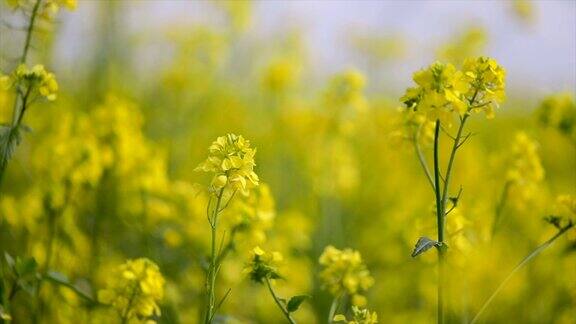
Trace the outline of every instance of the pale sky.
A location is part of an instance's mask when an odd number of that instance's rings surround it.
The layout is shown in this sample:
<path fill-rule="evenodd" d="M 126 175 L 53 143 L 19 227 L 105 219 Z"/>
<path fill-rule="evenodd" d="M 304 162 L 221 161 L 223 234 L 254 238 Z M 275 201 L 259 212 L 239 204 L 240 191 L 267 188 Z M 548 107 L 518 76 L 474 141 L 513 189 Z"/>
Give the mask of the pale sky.
<path fill-rule="evenodd" d="M 536 10 L 536 22 L 532 25 L 523 24 L 511 15 L 511 3 L 506 1 L 297 1 L 269 0 L 255 2 L 253 22 L 247 34 L 259 38 L 283 34 L 296 28 L 303 32 L 303 36 L 308 48 L 309 59 L 320 74 L 328 74 L 350 67 L 362 68 L 365 64 L 351 53 L 345 37 L 352 30 L 389 35 L 402 35 L 407 41 L 408 46 L 406 58 L 387 67 L 385 72 L 394 82 L 381 85 L 393 91 L 404 88 L 409 84 L 412 72 L 430 63 L 434 58 L 434 49 L 448 39 L 463 26 L 474 24 L 484 26 L 489 32 L 489 45 L 486 54 L 494 57 L 508 70 L 508 83 L 511 88 L 528 90 L 537 95 L 562 90 L 576 91 L 576 0 L 534 2 Z M 193 24 L 202 22 L 211 24 L 217 22 L 213 9 L 205 1 L 167 0 L 124 0 L 127 9 L 124 22 L 128 32 L 136 33 L 144 31 L 164 30 L 176 22 Z M 63 15 L 62 35 L 58 44 L 58 53 L 62 61 L 70 63 L 83 57 L 91 47 L 91 31 L 96 0 L 80 0 L 77 11 Z"/>

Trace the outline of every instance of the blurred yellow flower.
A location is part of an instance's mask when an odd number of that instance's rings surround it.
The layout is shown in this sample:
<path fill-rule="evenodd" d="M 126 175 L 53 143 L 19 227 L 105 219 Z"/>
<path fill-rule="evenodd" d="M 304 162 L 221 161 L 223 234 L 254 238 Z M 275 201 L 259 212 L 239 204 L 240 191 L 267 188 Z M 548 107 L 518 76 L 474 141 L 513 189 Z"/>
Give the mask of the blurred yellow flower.
<path fill-rule="evenodd" d="M 571 138 L 576 142 L 576 103 L 572 93 L 567 92 L 565 93 L 559 93 L 548 96 L 541 102 L 537 111 L 539 120 L 542 125 L 557 129 L 562 134 Z"/>
<path fill-rule="evenodd" d="M 352 316 L 349 320 L 345 315 L 339 314 L 335 315 L 333 319 L 334 322 L 342 322 L 348 324 L 374 324 L 378 323 L 378 317 L 376 312 L 372 312 L 364 308 L 360 308 L 356 306 L 352 306 Z"/>
<path fill-rule="evenodd" d="M 244 273 L 248 274 L 251 280 L 257 283 L 263 283 L 269 279 L 279 279 L 281 276 L 278 271 L 278 266 L 283 260 L 282 254 L 278 252 L 266 252 L 258 246 L 255 246 L 251 252 L 251 260 L 244 270 Z"/>
<path fill-rule="evenodd" d="M 340 250 L 332 246 L 327 246 L 318 261 L 322 267 L 319 276 L 323 288 L 328 290 L 335 298 L 345 294 L 349 295 L 356 306 L 364 306 L 366 301 L 362 294 L 374 284 L 374 280 L 367 269 L 359 252 L 351 249 Z"/>
<path fill-rule="evenodd" d="M 55 100 L 57 96 L 58 84 L 53 73 L 47 72 L 44 66 L 39 64 L 30 69 L 24 64 L 20 64 L 9 78 L 6 76 L 2 76 L 0 80 L 0 84 L 4 89 L 14 87 L 12 88 L 17 88 L 24 94 L 28 93 L 28 96 L 34 93 L 38 93 L 42 96 L 51 101 Z"/>
<path fill-rule="evenodd" d="M 530 199 L 539 192 L 539 188 L 540 184 L 544 178 L 545 172 L 542 166 L 538 152 L 538 143 L 530 138 L 525 132 L 520 132 L 516 134 L 512 147 L 511 163 L 508 169 L 506 177 L 511 186 L 510 189 L 510 199 L 514 202 L 517 207 L 521 207 Z"/>
<path fill-rule="evenodd" d="M 110 305 L 117 310 L 122 318 L 128 320 L 146 319 L 151 317 L 160 315 L 160 308 L 158 304 L 163 298 L 165 281 L 157 265 L 148 259 L 144 258 L 129 260 L 118 268 L 112 276 L 110 277 L 106 288 L 98 291 L 98 301 L 104 304 Z"/>

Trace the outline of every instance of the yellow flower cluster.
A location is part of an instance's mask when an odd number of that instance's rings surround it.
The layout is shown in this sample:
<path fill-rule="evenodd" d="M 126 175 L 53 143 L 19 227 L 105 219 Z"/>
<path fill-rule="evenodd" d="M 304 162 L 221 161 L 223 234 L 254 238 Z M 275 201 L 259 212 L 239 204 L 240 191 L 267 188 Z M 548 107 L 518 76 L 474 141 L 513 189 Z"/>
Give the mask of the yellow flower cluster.
<path fill-rule="evenodd" d="M 129 260 L 120 266 L 114 276 L 109 279 L 108 288 L 98 291 L 98 301 L 104 304 L 110 305 L 118 311 L 121 317 L 133 322 L 155 323 L 149 320 L 150 317 L 160 315 L 160 309 L 157 303 L 162 300 L 164 292 L 164 285 L 165 281 L 156 264 L 148 259 L 144 258 Z"/>
<path fill-rule="evenodd" d="M 458 33 L 455 38 L 443 46 L 438 51 L 438 55 L 439 59 L 457 64 L 461 64 L 467 58 L 481 53 L 487 42 L 487 32 L 482 27 L 476 26 L 471 26 L 463 31 Z"/>
<path fill-rule="evenodd" d="M 46 0 L 41 2 L 38 11 L 38 15 L 43 18 L 49 19 L 56 14 L 57 14 L 60 8 L 64 7 L 69 10 L 75 10 L 77 6 L 77 0 Z M 8 6 L 14 9 L 22 9 L 28 11 L 32 10 L 35 5 L 36 1 L 34 0 L 6 0 Z"/>
<path fill-rule="evenodd" d="M 550 95 L 542 101 L 538 110 L 538 116 L 541 123 L 545 126 L 557 129 L 562 134 L 571 138 L 576 141 L 576 103 L 572 94 L 570 93 L 557 93 L 559 94 Z"/>
<path fill-rule="evenodd" d="M 451 125 L 452 112 L 457 112 L 461 117 L 471 111 L 480 109 L 485 110 L 489 117 L 493 117 L 493 108 L 504 100 L 505 72 L 503 68 L 499 66 L 495 60 L 485 57 L 466 59 L 461 71 L 455 68 L 452 64 L 434 63 L 426 69 L 416 72 L 413 77 L 416 87 L 409 88 L 401 99 L 407 108 L 422 112 L 429 119 L 434 121 L 439 119 L 446 125 Z"/>
<path fill-rule="evenodd" d="M 463 66 L 463 71 L 470 83 L 470 88 L 467 97 L 472 104 L 470 110 L 484 110 L 488 118 L 493 118 L 494 114 L 494 108 L 505 100 L 505 80 L 506 72 L 495 60 L 487 57 L 480 57 L 476 58 L 470 58 L 465 60 Z"/>
<path fill-rule="evenodd" d="M 278 271 L 278 265 L 283 261 L 283 257 L 281 253 L 277 252 L 266 252 L 257 246 L 251 252 L 251 260 L 249 264 L 245 267 L 244 273 L 248 274 L 251 280 L 257 283 L 264 283 L 268 279 L 277 279 L 281 278 L 281 277 Z"/>
<path fill-rule="evenodd" d="M 366 78 L 362 73 L 355 69 L 351 69 L 340 74 L 335 75 L 330 82 L 326 97 L 328 105 L 335 108 L 348 105 L 358 110 L 362 110 L 366 108 L 367 104 L 363 93 L 366 83 Z"/>
<path fill-rule="evenodd" d="M 239 190 L 244 193 L 248 193 L 248 190 L 259 185 L 259 179 L 257 175 L 253 170 L 255 165 L 254 158 L 256 150 L 250 147 L 250 142 L 242 137 L 234 134 L 229 134 L 217 138 L 209 148 L 209 157 L 195 169 L 197 171 L 210 172 L 215 174 L 211 184 L 211 190 L 215 192 L 223 189 L 228 186 L 235 190 Z"/>
<path fill-rule="evenodd" d="M 25 94 L 30 94 L 37 91 L 40 95 L 51 101 L 55 100 L 57 96 L 58 84 L 53 73 L 47 72 L 43 65 L 36 65 L 30 69 L 25 64 L 21 64 L 17 68 L 10 76 L 0 76 L 0 84 L 5 88 L 18 87 L 22 87 L 20 90 Z"/>
<path fill-rule="evenodd" d="M 370 312 L 369 310 L 365 309 L 358 308 L 357 306 L 352 306 L 352 317 L 349 321 L 345 315 L 339 314 L 334 316 L 333 321 L 336 322 L 342 322 L 348 324 L 374 324 L 378 323 L 378 317 L 376 312 Z"/>
<path fill-rule="evenodd" d="M 340 250 L 332 246 L 327 246 L 319 259 L 319 263 L 323 268 L 319 275 L 323 288 L 328 290 L 333 296 L 338 296 L 345 294 L 350 295 L 352 304 L 358 306 L 364 306 L 366 303 L 366 298 L 361 294 L 374 284 L 374 280 L 367 269 L 359 252 L 351 249 Z"/>
<path fill-rule="evenodd" d="M 572 219 L 576 219 L 576 196 L 574 195 L 570 195 L 564 194 L 566 195 L 561 195 L 557 197 L 557 203 L 559 206 L 561 210 L 561 214 L 565 214 L 568 218 Z"/>
<path fill-rule="evenodd" d="M 512 148 L 512 161 L 507 173 L 507 181 L 511 184 L 510 193 L 514 201 L 521 203 L 525 202 L 533 196 L 538 190 L 539 183 L 544 179 L 545 172 L 542 166 L 538 152 L 538 143 L 530 138 L 526 133 L 521 132 L 516 135 Z"/>
<path fill-rule="evenodd" d="M 262 79 L 262 86 L 266 89 L 274 93 L 280 93 L 293 87 L 298 81 L 300 73 L 300 67 L 295 61 L 287 59 L 283 59 L 271 63 L 264 72 Z"/>
<path fill-rule="evenodd" d="M 260 183 L 260 185 L 251 192 L 249 196 L 234 200 L 223 212 L 221 218 L 224 222 L 224 226 L 232 233 L 234 233 L 234 243 L 238 249 L 247 250 L 257 245 L 263 244 L 267 238 L 266 232 L 273 226 L 276 214 L 274 198 L 267 183 Z"/>

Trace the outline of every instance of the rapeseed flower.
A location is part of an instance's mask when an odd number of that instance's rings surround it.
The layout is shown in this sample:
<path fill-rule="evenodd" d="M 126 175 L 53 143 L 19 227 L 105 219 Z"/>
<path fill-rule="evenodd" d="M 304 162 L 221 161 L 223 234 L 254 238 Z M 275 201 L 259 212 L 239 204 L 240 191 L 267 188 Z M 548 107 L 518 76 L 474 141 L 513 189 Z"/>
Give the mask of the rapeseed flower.
<path fill-rule="evenodd" d="M 371 312 L 367 309 L 363 309 L 352 305 L 352 316 L 349 320 L 344 314 L 339 314 L 334 316 L 333 321 L 338 323 L 342 322 L 348 324 L 374 324 L 378 323 L 378 317 L 376 312 Z"/>
<path fill-rule="evenodd" d="M 266 252 L 258 246 L 251 251 L 251 260 L 244 270 L 244 273 L 248 274 L 251 280 L 257 283 L 263 283 L 269 279 L 279 279 L 281 276 L 278 271 L 278 266 L 283 260 L 283 256 L 278 252 Z"/>
<path fill-rule="evenodd" d="M 106 288 L 98 291 L 98 301 L 104 304 L 110 305 L 117 310 L 122 318 L 134 321 L 142 320 L 143 322 L 150 323 L 149 318 L 155 316 L 161 316 L 160 308 L 158 304 L 163 298 L 165 281 L 157 265 L 149 259 L 141 258 L 140 259 L 130 260 L 120 266 L 110 279 Z"/>
<path fill-rule="evenodd" d="M 28 93 L 30 94 L 37 93 L 51 101 L 55 100 L 57 96 L 58 86 L 54 73 L 47 72 L 44 66 L 40 64 L 33 66 L 35 67 L 30 68 L 24 64 L 20 64 L 10 76 L 2 76 L 0 83 L 3 88 L 19 88 L 21 92 L 25 94 Z"/>
<path fill-rule="evenodd" d="M 374 280 L 367 269 L 359 252 L 351 249 L 340 250 L 332 246 L 327 246 L 319 259 L 319 263 L 323 268 L 319 274 L 321 282 L 323 288 L 328 290 L 333 296 L 337 297 L 345 294 L 351 297 L 352 304 L 363 307 L 366 303 L 366 299 L 362 294 L 374 284 Z"/>
<path fill-rule="evenodd" d="M 209 148 L 209 157 L 194 170 L 199 171 L 214 173 L 214 177 L 210 187 L 211 191 L 215 192 L 229 187 L 247 194 L 249 190 L 259 185 L 259 178 L 253 169 L 255 165 L 254 157 L 256 150 L 250 147 L 250 142 L 242 137 L 234 134 L 229 134 L 217 138 Z"/>

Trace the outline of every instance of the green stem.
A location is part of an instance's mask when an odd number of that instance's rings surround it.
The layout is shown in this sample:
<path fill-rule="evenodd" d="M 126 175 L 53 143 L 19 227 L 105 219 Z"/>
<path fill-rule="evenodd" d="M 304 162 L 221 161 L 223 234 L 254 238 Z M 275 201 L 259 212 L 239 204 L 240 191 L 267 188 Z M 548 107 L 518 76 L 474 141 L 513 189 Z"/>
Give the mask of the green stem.
<path fill-rule="evenodd" d="M 420 125 L 413 138 L 413 144 L 418 158 L 421 166 L 423 169 L 427 178 L 427 179 L 433 190 L 435 190 L 435 185 L 432 176 L 420 147 L 418 139 L 422 128 L 422 125 Z"/>
<path fill-rule="evenodd" d="M 13 111 L 13 121 L 9 136 L 5 145 L 10 146 L 10 143 L 14 140 L 15 132 L 20 124 L 26 109 L 27 101 L 31 88 L 28 88 L 26 94 L 22 94 L 19 90 L 17 95 L 14 100 Z M 30 21 L 27 30 L 25 42 L 22 55 L 20 58 L 20 64 L 24 64 L 26 61 L 30 46 L 33 31 L 36 18 L 41 1 L 42 0 L 37 0 L 34 5 L 30 18 Z M 5 156 L 0 156 L 0 186 L 2 183 L 3 178 L 8 162 L 8 149 L 7 147 L 3 150 Z M 22 102 L 22 108 L 18 112 L 18 103 L 21 98 Z"/>
<path fill-rule="evenodd" d="M 462 118 L 458 130 L 456 137 L 455 137 L 446 171 L 445 178 L 444 176 L 445 181 L 442 196 L 442 204 L 441 208 L 443 213 L 445 212 L 446 205 L 448 197 L 448 192 L 451 175 L 456 152 L 460 145 L 460 141 L 464 127 L 466 121 L 469 116 L 467 112 Z M 444 222 L 444 214 L 442 217 Z"/>
<path fill-rule="evenodd" d="M 217 231 L 217 220 L 224 191 L 224 188 L 221 188 L 217 198 L 217 202 L 215 207 L 212 212 L 212 216 L 208 215 L 209 220 L 211 228 L 211 259 L 208 273 L 207 292 L 207 311 L 206 309 L 204 324 L 211 324 L 214 316 L 215 304 L 215 286 L 217 271 L 216 272 L 218 258 L 217 257 L 216 247 Z"/>
<path fill-rule="evenodd" d="M 335 297 L 332 302 L 329 313 L 328 323 L 332 323 L 333 321 L 333 319 L 336 314 L 335 314 L 339 307 L 340 302 L 340 296 L 336 297 Z"/>
<path fill-rule="evenodd" d="M 434 170 L 436 209 L 438 236 L 438 241 L 441 245 L 438 249 L 439 259 L 437 297 L 438 301 L 437 306 L 437 323 L 442 324 L 444 320 L 443 285 L 443 276 L 444 268 L 443 264 L 444 254 L 442 246 L 444 239 L 444 225 L 443 214 L 444 212 L 441 204 L 440 187 L 439 149 L 439 140 L 440 122 L 438 119 L 435 125 L 434 148 Z"/>
<path fill-rule="evenodd" d="M 29 50 L 31 42 L 31 39 L 35 22 L 39 7 L 42 0 L 37 0 L 34 5 L 30 19 L 30 22 L 27 29 L 27 33 L 24 47 L 22 57 L 21 55 L 20 63 L 23 64 L 26 62 L 27 57 Z"/>
<path fill-rule="evenodd" d="M 133 289 L 127 306 L 123 314 L 121 314 L 121 323 L 124 324 L 128 323 L 130 308 L 131 308 L 135 297 L 138 291 L 138 284 L 136 284 Z"/>
<path fill-rule="evenodd" d="M 266 283 L 269 290 L 276 304 L 280 309 L 287 320 L 290 324 L 296 324 L 295 320 L 291 317 L 290 313 L 284 306 L 280 300 L 277 296 L 272 287 L 269 279 L 266 276 Z"/>
<path fill-rule="evenodd" d="M 571 223 L 564 227 L 559 230 L 556 234 L 546 241 L 540 245 L 534 250 L 529 254 L 521 260 L 521 261 L 507 276 L 499 285 L 496 289 L 484 303 L 481 308 L 479 312 L 475 315 L 470 324 L 476 323 L 478 319 L 484 312 L 494 299 L 514 275 L 516 273 L 525 265 L 531 260 L 538 255 L 549 246 L 557 239 L 567 231 L 575 225 Z"/>

